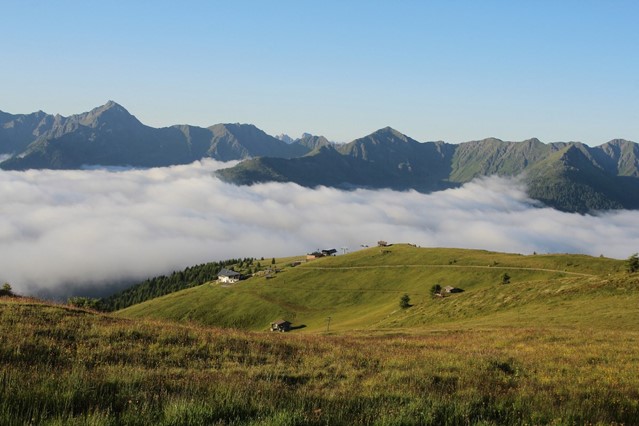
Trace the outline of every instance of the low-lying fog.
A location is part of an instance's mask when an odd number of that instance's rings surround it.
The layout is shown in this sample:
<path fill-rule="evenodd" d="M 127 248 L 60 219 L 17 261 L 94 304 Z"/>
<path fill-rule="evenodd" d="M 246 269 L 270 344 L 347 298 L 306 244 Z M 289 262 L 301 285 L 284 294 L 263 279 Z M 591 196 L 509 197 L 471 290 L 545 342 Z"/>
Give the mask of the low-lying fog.
<path fill-rule="evenodd" d="M 407 192 L 360 190 L 349 192 L 328 188 L 309 189 L 292 184 L 273 183 L 242 187 L 225 184 L 211 175 L 214 170 L 228 165 L 208 160 L 189 165 L 145 170 L 105 170 L 0 172 L 0 283 L 9 282 L 17 293 L 24 294 L 64 297 L 70 294 L 98 294 L 107 285 L 132 279 L 141 279 L 209 261 L 238 257 L 272 257 L 302 254 L 320 248 L 357 250 L 363 245 L 372 245 L 381 239 L 391 242 L 408 242 L 423 246 L 463 247 L 522 253 L 570 252 L 624 258 L 639 250 L 639 211 L 616 211 L 593 216 L 563 213 L 552 209 L 535 207 L 518 181 L 493 177 L 474 181 L 460 188 L 426 195 L 412 191 Z"/>

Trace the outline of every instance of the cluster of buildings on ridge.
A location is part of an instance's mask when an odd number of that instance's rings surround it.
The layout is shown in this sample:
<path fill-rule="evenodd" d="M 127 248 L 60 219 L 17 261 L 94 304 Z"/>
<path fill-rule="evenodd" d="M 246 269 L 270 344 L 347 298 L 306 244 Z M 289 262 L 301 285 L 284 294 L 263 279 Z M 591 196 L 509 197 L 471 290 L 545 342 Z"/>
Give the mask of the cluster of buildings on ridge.
<path fill-rule="evenodd" d="M 230 269 L 222 268 L 218 273 L 217 277 L 220 283 L 231 284 L 235 283 L 243 279 L 244 277 L 241 273 L 234 271 Z M 333 256 L 337 253 L 337 249 L 326 249 L 322 250 L 318 250 L 314 252 L 307 254 L 306 259 L 307 261 L 323 257 Z M 270 278 L 274 275 L 271 274 L 278 271 L 270 269 L 266 271 L 266 278 Z M 298 261 L 292 263 L 291 266 L 296 266 L 302 263 Z"/>
<path fill-rule="evenodd" d="M 332 256 L 336 254 L 338 250 L 334 249 L 326 249 L 324 250 L 318 250 L 314 252 L 307 254 L 306 259 L 307 261 L 323 257 Z"/>

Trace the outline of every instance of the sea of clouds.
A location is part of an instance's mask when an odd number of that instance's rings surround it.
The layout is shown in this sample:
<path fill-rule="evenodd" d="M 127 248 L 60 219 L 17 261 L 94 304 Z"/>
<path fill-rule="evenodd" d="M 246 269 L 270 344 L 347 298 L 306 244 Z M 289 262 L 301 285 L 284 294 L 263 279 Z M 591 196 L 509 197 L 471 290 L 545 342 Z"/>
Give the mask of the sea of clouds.
<path fill-rule="evenodd" d="M 141 170 L 97 169 L 74 171 L 33 170 L 22 172 L 0 171 L 0 282 L 9 282 L 17 293 L 61 298 L 73 294 L 104 294 L 114 290 L 114 284 L 161 274 L 204 262 L 239 257 L 273 257 L 302 254 L 322 248 L 358 250 L 362 245 L 374 245 L 378 240 L 413 243 L 420 246 L 476 248 L 526 254 L 565 252 L 624 258 L 639 250 L 639 211 L 617 211 L 591 215 L 569 214 L 541 207 L 527 197 L 523 186 L 517 180 L 494 177 L 479 179 L 458 188 L 430 194 L 384 190 L 345 191 L 322 187 L 310 189 L 293 184 L 271 183 L 239 187 L 222 182 L 213 176 L 213 171 L 230 164 L 206 160 L 188 165 Z"/>

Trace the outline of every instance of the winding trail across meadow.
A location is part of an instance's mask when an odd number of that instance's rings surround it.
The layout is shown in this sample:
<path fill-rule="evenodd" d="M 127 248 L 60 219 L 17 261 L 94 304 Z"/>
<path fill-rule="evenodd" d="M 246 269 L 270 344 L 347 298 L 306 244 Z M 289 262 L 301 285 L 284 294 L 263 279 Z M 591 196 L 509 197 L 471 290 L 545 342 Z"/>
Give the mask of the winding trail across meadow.
<path fill-rule="evenodd" d="M 380 265 L 362 266 L 340 267 L 324 267 L 304 266 L 300 266 L 299 269 L 324 270 L 344 270 L 367 269 L 392 268 L 403 268 L 407 267 L 414 268 L 426 267 L 447 268 L 464 268 L 487 269 L 523 270 L 532 271 L 550 272 L 571 275 L 589 277 L 595 277 L 598 275 L 591 274 L 550 269 L 539 268 L 498 266 L 465 265 L 449 265 L 427 264 L 405 264 L 403 265 Z"/>

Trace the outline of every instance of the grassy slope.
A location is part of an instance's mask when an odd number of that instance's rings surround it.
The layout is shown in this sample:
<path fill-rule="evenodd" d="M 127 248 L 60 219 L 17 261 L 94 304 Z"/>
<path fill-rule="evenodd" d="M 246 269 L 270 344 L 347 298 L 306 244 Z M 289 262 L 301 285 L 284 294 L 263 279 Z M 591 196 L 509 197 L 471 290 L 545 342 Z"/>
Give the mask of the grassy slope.
<path fill-rule="evenodd" d="M 559 325 L 568 325 L 588 314 L 596 324 L 606 328 L 608 320 L 638 300 L 637 283 L 615 278 L 623 268 L 623 261 L 579 255 L 536 255 L 526 256 L 474 250 L 417 248 L 409 245 L 395 245 L 384 249 L 371 248 L 346 255 L 320 259 L 292 268 L 286 268 L 273 279 L 253 278 L 228 287 L 210 283 L 130 307 L 117 313 L 126 317 L 145 317 L 197 322 L 202 324 L 258 330 L 265 330 L 271 321 L 283 317 L 298 326 L 305 325 L 297 332 L 323 332 L 326 328 L 326 317 L 331 316 L 331 331 L 368 330 L 426 327 L 447 327 L 462 323 L 500 326 L 515 323 L 524 326 L 534 326 L 546 321 Z M 457 286 L 466 291 L 444 299 L 433 299 L 428 292 L 434 284 Z M 398 300 L 403 293 L 409 293 L 413 307 L 406 310 L 398 309 Z M 630 310 L 622 321 L 637 321 L 637 313 Z M 504 271 L 512 277 L 509 285 L 500 284 Z M 622 304 L 618 302 L 624 297 L 628 300 Z"/>
<path fill-rule="evenodd" d="M 589 326 L 587 320 L 580 321 L 580 327 L 506 327 L 479 329 L 459 327 L 455 330 L 432 330 L 418 334 L 386 333 L 381 336 L 356 334 L 336 336 L 244 332 L 139 320 L 128 320 L 65 307 L 0 298 L 0 424 L 90 425 L 198 425 L 221 424 L 280 425 L 369 424 L 388 425 L 613 424 L 635 424 L 639 416 L 639 322 L 612 325 L 606 329 Z"/>
<path fill-rule="evenodd" d="M 228 424 L 276 425 L 367 424 L 391 425 L 610 424 L 636 424 L 639 417 L 639 276 L 621 272 L 623 261 L 572 255 L 525 256 L 456 249 L 421 249 L 397 244 L 384 254 L 377 248 L 316 261 L 283 271 L 275 279 L 255 278 L 228 288 L 207 284 L 139 305 L 137 315 L 150 315 L 158 308 L 163 316 L 205 322 L 235 323 L 239 327 L 264 329 L 264 322 L 287 312 L 308 327 L 288 334 L 241 331 L 142 319 L 130 319 L 16 299 L 0 298 L 0 424 L 189 425 Z M 440 300 L 425 296 L 433 282 L 464 287 L 467 291 Z M 408 290 L 415 304 L 406 310 L 398 309 L 399 296 Z M 323 335 L 327 314 L 333 315 L 331 335 Z M 512 284 L 498 284 L 504 270 L 512 276 Z M 120 314 L 132 316 L 131 308 Z"/>

